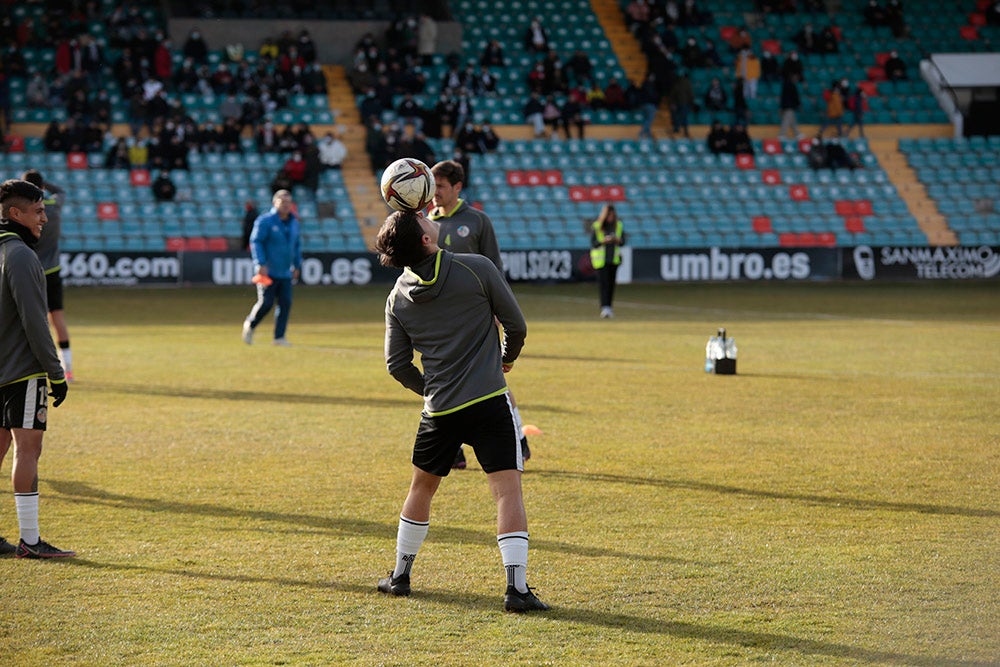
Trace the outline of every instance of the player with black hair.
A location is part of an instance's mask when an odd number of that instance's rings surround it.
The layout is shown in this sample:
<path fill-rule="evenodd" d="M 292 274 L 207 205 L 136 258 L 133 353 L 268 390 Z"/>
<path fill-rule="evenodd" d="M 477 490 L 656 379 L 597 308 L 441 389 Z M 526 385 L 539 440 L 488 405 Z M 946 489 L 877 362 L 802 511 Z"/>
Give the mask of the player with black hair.
<path fill-rule="evenodd" d="M 40 538 L 38 516 L 39 503 L 38 482 L 38 464 L 47 423 L 47 396 L 53 396 L 53 407 L 59 406 L 66 397 L 68 386 L 48 325 L 45 277 L 35 250 L 47 221 L 42 190 L 27 181 L 12 179 L 0 184 L 0 349 L 4 350 L 0 358 L 0 464 L 13 442 L 15 450 L 12 477 L 16 510 L 20 531 L 20 541 L 16 547 L 0 537 L 0 554 L 13 554 L 19 558 L 51 558 L 76 556 L 74 552 L 57 549 Z"/>

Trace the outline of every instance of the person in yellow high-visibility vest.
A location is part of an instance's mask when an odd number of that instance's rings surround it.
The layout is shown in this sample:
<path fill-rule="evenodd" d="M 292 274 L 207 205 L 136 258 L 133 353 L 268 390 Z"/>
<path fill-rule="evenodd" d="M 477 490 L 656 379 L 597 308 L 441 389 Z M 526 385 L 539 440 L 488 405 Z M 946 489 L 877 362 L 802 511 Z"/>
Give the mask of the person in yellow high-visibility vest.
<path fill-rule="evenodd" d="M 591 264 L 597 272 L 600 292 L 601 318 L 610 318 L 614 316 L 612 307 L 617 271 L 622 260 L 621 249 L 625 242 L 625 234 L 622 221 L 618 217 L 615 207 L 611 204 L 606 204 L 602 209 L 599 218 L 591 224 Z"/>

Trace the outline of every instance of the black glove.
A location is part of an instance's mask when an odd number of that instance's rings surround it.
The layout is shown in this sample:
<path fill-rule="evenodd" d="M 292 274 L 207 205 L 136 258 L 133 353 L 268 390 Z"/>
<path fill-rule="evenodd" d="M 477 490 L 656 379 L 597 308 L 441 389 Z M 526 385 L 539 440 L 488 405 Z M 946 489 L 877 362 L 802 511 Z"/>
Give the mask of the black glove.
<path fill-rule="evenodd" d="M 65 400 L 68 390 L 68 384 L 65 379 L 58 381 L 50 380 L 50 391 L 49 396 L 53 396 L 53 407 L 57 407 Z"/>

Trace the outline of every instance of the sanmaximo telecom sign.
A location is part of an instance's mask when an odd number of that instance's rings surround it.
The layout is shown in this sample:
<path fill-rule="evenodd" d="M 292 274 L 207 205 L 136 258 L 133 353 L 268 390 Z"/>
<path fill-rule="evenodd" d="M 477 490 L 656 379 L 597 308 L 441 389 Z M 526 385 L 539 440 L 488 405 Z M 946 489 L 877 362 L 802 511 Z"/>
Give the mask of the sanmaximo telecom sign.
<path fill-rule="evenodd" d="M 859 278 L 863 280 L 890 279 L 946 280 L 992 279 L 1000 275 L 1000 249 L 986 245 L 974 247 L 896 247 L 892 246 L 876 247 L 863 245 L 843 250 L 844 258 L 843 276 L 847 278 Z"/>

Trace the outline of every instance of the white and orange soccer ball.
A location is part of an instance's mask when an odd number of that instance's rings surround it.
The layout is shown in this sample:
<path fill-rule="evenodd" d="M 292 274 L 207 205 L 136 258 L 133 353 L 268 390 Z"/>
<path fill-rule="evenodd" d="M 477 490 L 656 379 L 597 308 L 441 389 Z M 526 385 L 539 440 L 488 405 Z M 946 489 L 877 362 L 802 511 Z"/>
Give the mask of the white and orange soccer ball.
<path fill-rule="evenodd" d="M 420 211 L 426 208 L 432 201 L 435 191 L 435 180 L 429 167 L 420 160 L 413 158 L 401 158 L 390 164 L 385 170 L 381 178 L 380 188 L 384 200 L 393 209 L 399 211 Z"/>

